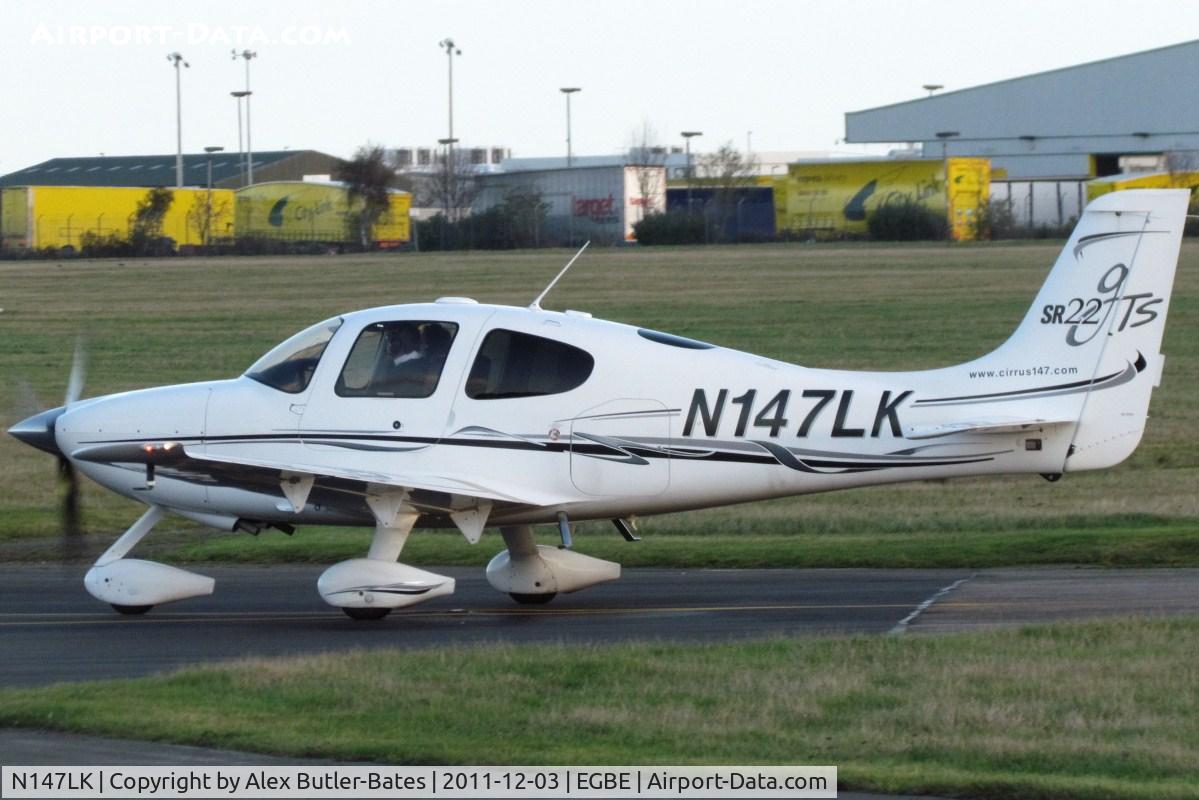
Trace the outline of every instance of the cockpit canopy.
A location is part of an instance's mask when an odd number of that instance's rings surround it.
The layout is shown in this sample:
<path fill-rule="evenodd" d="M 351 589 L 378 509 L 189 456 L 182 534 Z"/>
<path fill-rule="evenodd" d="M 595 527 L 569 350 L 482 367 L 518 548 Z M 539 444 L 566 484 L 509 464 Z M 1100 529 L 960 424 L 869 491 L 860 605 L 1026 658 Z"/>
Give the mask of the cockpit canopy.
<path fill-rule="evenodd" d="M 342 317 L 335 317 L 312 326 L 294 335 L 268 352 L 250 367 L 245 376 L 284 392 L 295 394 L 301 393 L 307 388 L 328 343 L 343 322 Z"/>

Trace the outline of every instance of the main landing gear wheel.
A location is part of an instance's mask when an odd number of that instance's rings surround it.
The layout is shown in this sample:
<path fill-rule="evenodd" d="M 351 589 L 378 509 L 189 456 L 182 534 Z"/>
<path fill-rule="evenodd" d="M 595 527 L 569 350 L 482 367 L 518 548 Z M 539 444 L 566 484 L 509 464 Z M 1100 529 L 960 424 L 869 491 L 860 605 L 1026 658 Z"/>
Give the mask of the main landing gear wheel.
<path fill-rule="evenodd" d="M 132 605 L 110 604 L 114 610 L 123 615 L 141 615 L 146 613 L 152 609 L 153 605 Z"/>
<path fill-rule="evenodd" d="M 509 593 L 513 600 L 520 604 L 529 605 L 538 605 L 547 604 L 556 597 L 556 593 L 537 594 L 517 593 Z"/>
<path fill-rule="evenodd" d="M 387 616 L 390 612 L 392 608 L 384 607 L 342 607 L 343 612 L 353 620 L 364 621 L 378 620 Z"/>

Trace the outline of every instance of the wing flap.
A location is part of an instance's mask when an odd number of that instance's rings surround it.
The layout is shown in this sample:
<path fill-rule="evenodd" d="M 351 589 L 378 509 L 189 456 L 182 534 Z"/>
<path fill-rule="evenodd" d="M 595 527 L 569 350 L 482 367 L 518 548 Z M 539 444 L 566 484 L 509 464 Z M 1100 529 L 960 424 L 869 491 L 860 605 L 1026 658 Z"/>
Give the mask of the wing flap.
<path fill-rule="evenodd" d="M 940 438 L 960 434 L 974 434 L 991 435 L 1034 432 L 1041 431 L 1049 427 L 1073 423 L 1077 420 L 1055 419 L 1023 419 L 1022 418 L 998 418 L 963 420 L 929 425 L 908 427 L 904 433 L 906 439 L 917 440 Z"/>
<path fill-rule="evenodd" d="M 286 463 L 224 455 L 196 454 L 187 449 L 187 457 L 195 462 L 242 467 L 247 469 L 309 474 L 319 480 L 324 477 L 345 481 L 435 492 L 506 503 L 539 506 L 557 505 L 566 499 L 524 488 L 510 488 L 506 486 L 486 485 L 474 481 L 442 475 L 426 474 L 399 474 L 332 466 L 327 464 Z"/>

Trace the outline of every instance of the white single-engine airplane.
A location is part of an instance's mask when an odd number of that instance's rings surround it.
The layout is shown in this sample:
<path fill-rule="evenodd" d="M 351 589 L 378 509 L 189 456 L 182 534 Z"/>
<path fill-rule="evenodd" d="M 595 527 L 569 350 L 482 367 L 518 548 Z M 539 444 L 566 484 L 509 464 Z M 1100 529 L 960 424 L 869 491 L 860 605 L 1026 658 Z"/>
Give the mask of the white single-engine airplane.
<path fill-rule="evenodd" d="M 1001 347 L 970 363 L 929 371 L 878 373 L 809 369 L 671 335 L 539 307 L 544 293 L 528 308 L 483 305 L 462 297 L 364 310 L 320 322 L 278 345 L 237 379 L 156 388 L 79 401 L 76 377 L 66 405 L 28 418 L 8 431 L 20 440 L 61 457 L 110 490 L 144 503 L 149 510 L 97 560 L 84 579 L 89 593 L 126 614 L 213 592 L 214 579 L 126 555 L 168 511 L 230 531 L 313 524 L 374 526 L 368 554 L 330 566 L 317 581 L 322 598 L 360 620 L 453 592 L 455 580 L 397 562 L 413 527 L 455 526 L 474 544 L 487 527 L 499 527 L 506 547 L 486 567 L 490 584 L 520 602 L 535 603 L 620 577 L 620 565 L 571 551 L 570 521 L 610 519 L 630 541 L 629 517 L 891 482 L 1001 473 L 1038 473 L 1054 481 L 1065 472 L 1109 468 L 1133 453 L 1145 426 L 1151 391 L 1162 377 L 1160 347 L 1189 198 L 1186 189 L 1108 193 L 1089 205 L 1022 323 Z M 531 527 L 556 523 L 563 546 L 537 545 Z"/>

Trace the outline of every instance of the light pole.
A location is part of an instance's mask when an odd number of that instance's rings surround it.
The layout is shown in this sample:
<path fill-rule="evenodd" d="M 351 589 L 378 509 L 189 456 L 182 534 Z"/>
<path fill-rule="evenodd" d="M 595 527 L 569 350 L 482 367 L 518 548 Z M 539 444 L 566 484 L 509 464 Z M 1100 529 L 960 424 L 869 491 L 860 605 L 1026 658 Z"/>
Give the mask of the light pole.
<path fill-rule="evenodd" d="M 691 138 L 704 135 L 699 131 L 684 131 L 680 133 L 685 138 L 687 182 L 687 206 L 688 214 L 692 214 L 692 192 L 693 172 L 690 143 Z"/>
<path fill-rule="evenodd" d="M 960 136 L 960 131 L 940 131 L 935 134 L 941 142 L 942 154 L 942 168 L 944 176 L 946 190 L 947 222 L 947 242 L 954 238 L 952 201 L 949 194 L 950 190 L 949 174 L 947 154 L 947 144 L 949 139 Z"/>
<path fill-rule="evenodd" d="M 438 140 L 438 143 L 445 146 L 444 165 L 444 177 L 442 189 L 444 214 L 441 229 L 441 244 L 442 250 L 446 249 L 446 231 L 449 218 L 451 196 L 456 190 L 456 175 L 451 161 L 453 150 L 453 145 L 459 140 L 447 137 Z"/>
<path fill-rule="evenodd" d="M 447 139 L 450 145 L 457 141 L 454 137 L 453 126 L 453 58 L 455 55 L 462 56 L 461 50 L 457 48 L 454 42 L 451 38 L 445 38 L 439 42 L 439 47 L 446 50 L 448 61 L 448 130 Z"/>
<path fill-rule="evenodd" d="M 942 158 L 943 162 L 947 162 L 947 143 L 949 139 L 957 137 L 961 134 L 957 131 L 939 131 L 934 135 L 941 141 L 942 151 Z"/>
<path fill-rule="evenodd" d="M 251 92 L 242 90 L 244 91 L 234 91 L 230 93 L 235 100 L 237 105 L 238 125 L 238 141 L 239 177 L 239 181 L 242 186 L 246 186 L 245 167 L 245 153 L 243 148 L 242 125 L 242 99 L 250 96 Z"/>
<path fill-rule="evenodd" d="M 571 128 L 571 94 L 581 91 L 581 87 L 564 87 L 559 90 L 566 95 L 567 144 L 567 166 L 569 170 L 573 165 Z"/>
<path fill-rule="evenodd" d="M 203 243 L 206 247 L 209 242 L 210 233 L 212 221 L 212 199 L 213 179 L 212 175 L 213 163 L 213 154 L 224 150 L 223 146 L 205 146 L 204 150 L 207 155 L 207 181 L 206 204 L 206 212 L 203 229 Z"/>
<path fill-rule="evenodd" d="M 231 51 L 233 60 L 240 58 L 245 60 L 245 72 L 246 86 L 244 96 L 246 100 L 246 140 L 245 145 L 246 159 L 247 185 L 253 185 L 253 175 L 251 130 L 250 89 L 250 60 L 258 56 L 256 52 L 245 49 L 239 53 L 235 49 Z"/>
<path fill-rule="evenodd" d="M 181 90 L 180 65 L 189 69 L 190 65 L 179 52 L 173 52 L 167 55 L 167 60 L 172 63 L 176 73 L 176 95 L 177 129 L 176 178 L 176 188 L 183 188 L 184 174 L 182 151 L 181 124 Z"/>
<path fill-rule="evenodd" d="M 213 169 L 213 154 L 224 150 L 223 146 L 207 146 L 202 149 L 208 154 L 207 163 L 207 188 L 210 193 L 213 186 L 212 167 Z"/>

